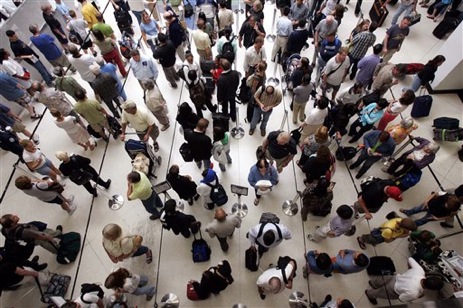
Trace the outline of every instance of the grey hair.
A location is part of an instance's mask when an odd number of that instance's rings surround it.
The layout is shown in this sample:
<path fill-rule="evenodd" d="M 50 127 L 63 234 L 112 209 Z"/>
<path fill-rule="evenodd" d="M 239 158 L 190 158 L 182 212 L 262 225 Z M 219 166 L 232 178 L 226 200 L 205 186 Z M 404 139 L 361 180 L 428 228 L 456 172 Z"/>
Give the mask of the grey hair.
<path fill-rule="evenodd" d="M 413 126 L 414 122 L 413 118 L 409 117 L 405 117 L 407 118 L 402 119 L 400 123 L 400 126 L 406 129 L 411 128 Z"/>

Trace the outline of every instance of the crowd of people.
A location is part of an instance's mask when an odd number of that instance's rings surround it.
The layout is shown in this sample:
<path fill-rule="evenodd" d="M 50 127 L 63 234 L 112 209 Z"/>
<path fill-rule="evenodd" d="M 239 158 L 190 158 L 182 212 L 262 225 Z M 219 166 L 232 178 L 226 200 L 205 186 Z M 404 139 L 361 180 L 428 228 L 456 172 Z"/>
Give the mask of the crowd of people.
<path fill-rule="evenodd" d="M 441 55 L 430 55 L 430 59 L 416 75 L 410 88 L 404 87 L 398 99 L 385 99 L 385 93 L 401 81 L 400 65 L 391 62 L 410 32 L 410 5 L 416 6 L 416 1 L 402 1 L 383 39 L 376 38 L 377 22 L 362 19 L 351 33 L 346 47 L 337 35 L 346 7 L 334 0 L 316 1 L 277 1 L 278 14 L 274 29 L 265 29 L 262 1 L 246 1 L 246 17 L 236 34 L 232 29 L 234 22 L 231 1 L 196 1 L 198 14 L 190 12 L 182 1 L 165 2 L 160 15 L 154 1 L 130 0 L 110 0 L 121 36 L 103 17 L 108 13 L 86 0 L 79 0 L 80 11 L 67 8 L 61 0 L 56 0 L 55 11 L 49 3 L 41 5 L 44 20 L 53 36 L 41 31 L 38 25 L 29 25 L 30 41 L 43 58 L 11 29 L 6 29 L 11 51 L 0 49 L 0 95 L 27 110 L 32 122 L 44 117 L 35 111 L 34 104 L 43 104 L 52 115 L 54 124 L 89 155 L 70 154 L 71 148 L 55 152 L 56 166 L 50 150 L 38 148 L 39 136 L 24 125 L 20 117 L 4 104 L 0 104 L 1 149 L 14 153 L 30 173 L 14 177 L 14 187 L 44 203 L 58 204 L 71 216 L 77 209 L 78 198 L 66 192 L 66 179 L 86 189 L 94 198 L 98 197 L 97 185 L 108 190 L 113 180 L 104 180 L 91 164 L 91 155 L 98 143 L 110 141 L 111 137 L 125 142 L 130 129 L 153 153 L 172 146 L 158 142 L 159 136 L 171 129 L 173 118 L 167 112 L 176 108 L 163 97 L 167 91 L 187 90 L 190 101 L 180 103 L 175 117 L 185 141 L 180 149 L 184 162 L 195 162 L 202 180 L 194 181 L 195 175 L 181 175 L 179 162 L 172 163 L 165 178 L 179 198 L 164 201 L 153 189 L 151 174 L 135 167 L 127 176 L 127 201 L 140 200 L 151 221 L 160 220 L 163 228 L 188 238 L 204 229 L 211 238 L 217 238 L 224 254 L 232 244 L 227 241 L 241 225 L 243 219 L 237 214 L 227 213 L 221 206 L 229 200 L 220 178 L 233 162 L 229 129 L 240 110 L 237 99 L 247 106 L 248 135 L 253 135 L 258 125 L 262 140 L 249 167 L 248 184 L 255 190 L 254 207 L 267 201 L 266 195 L 277 189 L 283 171 L 294 161 L 305 187 L 301 200 L 301 218 L 304 223 L 309 216 L 331 216 L 325 225 L 316 228 L 307 235 L 311 242 L 319 243 L 326 239 L 355 234 L 355 224 L 371 219 L 390 198 L 402 203 L 403 192 L 419 183 L 422 170 L 438 158 L 439 144 L 411 134 L 418 126 L 410 116 L 391 123 L 414 103 L 420 89 L 430 85 L 438 68 L 447 60 Z M 442 228 L 451 228 L 463 201 L 463 185 L 453 190 L 433 193 L 418 206 L 406 209 L 356 239 L 360 249 L 406 237 L 422 246 L 408 261 L 410 269 L 404 273 L 370 280 L 364 291 L 369 302 L 377 305 L 377 298 L 399 299 L 408 303 L 422 296 L 425 290 L 440 290 L 445 283 L 437 277 L 426 277 L 424 263 L 436 263 L 443 250 L 422 225 L 440 219 Z M 26 275 L 44 280 L 41 272 L 48 264 L 38 264 L 38 256 L 30 259 L 37 244 L 56 255 L 63 226 L 52 230 L 43 222 L 19 223 L 19 217 L 12 213 L 3 215 L 0 220 L 5 241 L 0 260 L 1 289 L 13 290 Z M 343 247 L 335 257 L 311 248 L 299 262 L 304 279 L 314 275 L 352 274 L 366 270 L 373 255 Z M 143 235 L 131 235 L 118 224 L 109 223 L 102 230 L 102 246 L 114 265 L 132 257 L 145 256 L 147 265 L 153 262 L 153 251 L 143 244 Z M 275 217 L 263 217 L 245 234 L 258 264 L 263 254 L 293 237 L 292 231 Z M 261 299 L 291 289 L 298 269 L 296 256 L 285 256 L 257 277 L 256 288 Z M 113 291 L 117 300 L 124 298 L 122 294 L 143 295 L 151 302 L 157 290 L 146 275 L 121 267 L 106 276 L 104 287 Z M 190 280 L 192 299 L 203 300 L 218 294 L 234 282 L 230 262 L 226 259 L 203 272 L 200 281 Z M 344 166 L 340 161 L 346 161 L 347 171 L 359 168 L 354 178 L 363 178 L 357 200 L 346 200 L 332 212 L 335 170 Z M 105 297 L 102 287 L 96 286 L 82 291 L 78 298 L 61 307 L 104 307 Z M 273 113 L 290 95 L 294 131 L 267 130 L 269 121 L 280 121 Z M 179 210 L 180 199 L 214 212 L 212 221 L 205 223 Z M 407 138 L 414 146 L 387 165 L 380 176 L 369 169 L 381 160 L 388 159 Z M 125 54 L 120 47 L 124 34 L 136 35 L 138 31 L 148 53 L 133 47 Z M 281 65 L 287 73 L 288 92 L 272 81 L 268 65 Z M 135 102 L 124 85 L 130 71 L 141 87 L 131 90 L 143 93 L 144 102 Z M 354 307 L 353 302 L 342 296 L 335 301 L 329 293 L 320 307 Z M 348 163 L 347 151 L 339 145 L 343 142 L 357 145 L 359 154 L 353 163 Z M 269 59 L 266 53 L 266 36 L 274 30 L 276 34 Z M 36 69 L 44 81 L 32 80 L 29 68 Z M 189 18 L 195 19 L 195 30 L 186 29 L 185 22 Z M 312 59 L 300 55 L 312 43 Z M 300 56 L 294 68 L 285 61 L 295 55 Z M 165 78 L 171 89 L 160 88 L 158 78 Z M 238 52 L 242 55 L 243 70 L 238 70 Z M 52 75 L 43 63 L 45 59 L 54 68 Z M 433 14 L 432 19 L 445 8 L 441 4 Z M 345 86 L 347 75 L 354 84 Z M 423 212 L 423 217 L 409 217 Z M 331 150 L 337 142 L 338 151 Z"/>

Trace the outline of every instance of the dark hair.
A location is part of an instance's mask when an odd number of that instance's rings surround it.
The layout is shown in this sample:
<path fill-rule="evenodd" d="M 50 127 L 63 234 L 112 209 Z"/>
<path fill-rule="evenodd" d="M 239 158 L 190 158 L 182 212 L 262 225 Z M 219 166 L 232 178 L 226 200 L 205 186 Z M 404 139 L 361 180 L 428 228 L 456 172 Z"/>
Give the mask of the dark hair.
<path fill-rule="evenodd" d="M 86 97 L 86 93 L 83 91 L 79 89 L 77 90 L 76 90 L 74 94 L 77 99 L 80 100 L 84 100 Z"/>
<path fill-rule="evenodd" d="M 314 189 L 314 195 L 318 197 L 323 197 L 327 195 L 327 190 L 330 184 L 330 183 L 325 177 L 321 177 L 323 178 L 320 178 L 315 188 Z"/>
<path fill-rule="evenodd" d="M 15 35 L 15 32 L 12 30 L 8 30 L 5 32 L 8 37 L 11 37 Z"/>
<path fill-rule="evenodd" d="M 331 163 L 331 153 L 329 149 L 326 145 L 321 145 L 318 149 L 316 153 L 316 156 L 315 160 L 317 164 L 330 163 Z"/>
<path fill-rule="evenodd" d="M 349 219 L 353 217 L 354 212 L 351 206 L 347 205 L 344 204 L 344 205 L 339 206 L 336 211 L 337 215 L 343 219 Z"/>
<path fill-rule="evenodd" d="M 225 138 L 225 130 L 220 126 L 214 126 L 213 129 L 213 140 L 214 142 L 219 141 Z"/>
<path fill-rule="evenodd" d="M 129 277 L 131 273 L 127 270 L 123 268 L 119 268 L 119 269 L 109 275 L 106 279 L 104 284 L 105 288 L 110 289 L 123 288 L 125 281 L 125 279 Z"/>
<path fill-rule="evenodd" d="M 163 33 L 159 33 L 157 37 L 160 43 L 166 43 L 168 38 L 166 34 Z"/>
<path fill-rule="evenodd" d="M 377 106 L 381 109 L 382 109 L 386 108 L 389 104 L 387 100 L 384 98 L 380 98 L 378 102 L 377 101 Z"/>
<path fill-rule="evenodd" d="M 306 25 L 306 20 L 304 19 L 299 19 L 298 22 L 298 26 L 302 28 L 304 28 Z"/>
<path fill-rule="evenodd" d="M 268 163 L 267 159 L 263 158 L 261 159 L 259 159 L 256 164 L 255 164 L 257 168 L 259 168 L 263 166 L 266 168 L 270 167 L 269 166 L 269 161 Z"/>
<path fill-rule="evenodd" d="M 140 173 L 136 171 L 133 171 L 129 173 L 127 177 L 130 181 L 134 183 L 138 183 L 141 179 Z"/>
<path fill-rule="evenodd" d="M 282 12 L 284 16 L 288 16 L 290 12 L 290 8 L 286 6 L 285 6 L 282 11 Z"/>
<path fill-rule="evenodd" d="M 197 72 L 194 70 L 190 70 L 187 75 L 190 80 L 195 81 L 197 78 Z"/>
<path fill-rule="evenodd" d="M 332 265 L 332 261 L 330 257 L 327 253 L 321 253 L 317 256 L 316 260 L 316 264 L 318 268 L 322 270 L 326 270 L 330 268 Z"/>
<path fill-rule="evenodd" d="M 390 136 L 390 134 L 386 131 L 382 131 L 380 134 L 378 139 L 380 140 L 378 141 L 384 142 L 388 140 L 389 140 Z"/>
<path fill-rule="evenodd" d="M 363 253 L 359 254 L 355 260 L 354 259 L 355 264 L 361 267 L 365 267 L 368 266 L 369 262 L 369 258 L 364 254 Z"/>
<path fill-rule="evenodd" d="M 355 89 L 363 88 L 363 87 L 362 83 L 358 82 L 357 82 L 351 87 Z"/>
<path fill-rule="evenodd" d="M 305 85 L 308 85 L 310 83 L 311 79 L 311 75 L 309 74 L 305 74 L 302 79 L 302 83 Z"/>
<path fill-rule="evenodd" d="M 170 199 L 166 201 L 164 205 L 164 211 L 167 213 L 172 213 L 176 212 L 176 209 L 177 203 L 174 199 Z"/>
<path fill-rule="evenodd" d="M 317 101 L 317 105 L 319 109 L 323 109 L 322 110 L 327 108 L 329 104 L 329 99 L 327 97 L 323 96 L 321 96 Z"/>
<path fill-rule="evenodd" d="M 75 308 L 79 307 L 76 305 L 78 304 L 70 300 L 69 300 L 64 304 L 59 307 L 62 308 Z"/>
<path fill-rule="evenodd" d="M 207 23 L 207 19 L 205 14 L 204 12 L 200 12 L 198 15 L 197 19 L 200 20 L 200 19 L 204 21 L 204 25 L 205 24 Z"/>
<path fill-rule="evenodd" d="M 422 280 L 424 288 L 431 290 L 439 290 L 443 288 L 444 284 L 441 278 L 435 276 L 431 276 Z"/>
<path fill-rule="evenodd" d="M 415 100 L 416 97 L 413 91 L 409 89 L 407 89 L 399 99 L 400 104 L 407 105 L 407 106 L 412 104 Z"/>
<path fill-rule="evenodd" d="M 168 173 L 170 174 L 168 175 L 178 176 L 179 174 L 179 166 L 177 165 L 172 165 L 169 169 Z"/>
<path fill-rule="evenodd" d="M 12 214 L 4 214 L 0 219 L 0 223 L 2 226 L 2 227 L 7 229 L 12 227 L 14 223 L 13 219 L 14 217 L 14 215 Z"/>
<path fill-rule="evenodd" d="M 431 60 L 427 63 L 433 65 L 437 67 L 437 64 L 446 61 L 446 58 L 442 55 L 438 55 Z"/>
<path fill-rule="evenodd" d="M 98 29 L 92 29 L 92 31 L 95 37 L 98 41 L 104 41 L 105 39 L 105 37 L 103 33 Z"/>
<path fill-rule="evenodd" d="M 230 26 L 226 26 L 223 31 L 224 34 L 227 39 L 229 39 L 231 34 L 232 34 L 233 31 L 232 30 Z"/>
<path fill-rule="evenodd" d="M 192 109 L 190 105 L 186 102 L 184 102 L 179 106 L 178 113 L 181 116 L 186 116 L 192 113 Z"/>
<path fill-rule="evenodd" d="M 381 44 L 377 44 L 373 46 L 373 53 L 377 55 L 381 53 L 383 49 L 383 45 Z"/>
<path fill-rule="evenodd" d="M 2 64 L 4 59 L 7 54 L 7 52 L 2 48 L 0 48 L 0 64 Z"/>
<path fill-rule="evenodd" d="M 353 304 L 348 300 L 347 299 L 343 299 L 339 305 L 338 304 L 338 308 L 354 308 Z"/>
<path fill-rule="evenodd" d="M 263 238 L 263 240 L 264 244 L 268 246 L 272 245 L 275 241 L 275 235 L 273 231 L 272 230 L 268 230 L 264 233 Z"/>

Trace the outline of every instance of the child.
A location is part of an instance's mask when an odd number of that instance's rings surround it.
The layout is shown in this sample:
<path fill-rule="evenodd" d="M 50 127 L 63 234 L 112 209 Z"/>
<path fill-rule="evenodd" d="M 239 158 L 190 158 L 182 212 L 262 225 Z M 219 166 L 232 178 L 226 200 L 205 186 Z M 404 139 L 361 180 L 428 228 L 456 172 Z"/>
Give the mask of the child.
<path fill-rule="evenodd" d="M 337 216 L 333 217 L 326 225 L 322 227 L 318 227 L 313 235 L 311 234 L 308 235 L 308 239 L 312 241 L 317 243 L 326 238 L 327 237 L 338 237 L 342 235 L 351 229 L 354 216 L 354 211 L 352 207 L 347 205 L 341 205 L 336 211 Z"/>

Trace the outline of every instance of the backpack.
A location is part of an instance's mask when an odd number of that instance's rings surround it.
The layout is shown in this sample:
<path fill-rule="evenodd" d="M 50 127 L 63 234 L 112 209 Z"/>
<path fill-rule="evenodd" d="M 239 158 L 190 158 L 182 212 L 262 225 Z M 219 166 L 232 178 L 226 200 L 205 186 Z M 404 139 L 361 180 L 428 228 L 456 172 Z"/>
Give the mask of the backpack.
<path fill-rule="evenodd" d="M 303 191 L 303 195 L 302 200 L 303 207 L 308 208 L 311 214 L 315 216 L 325 217 L 331 213 L 332 205 L 331 201 L 325 203 L 321 202 L 323 200 L 314 194 L 313 188 L 307 188 Z"/>
<path fill-rule="evenodd" d="M 250 86 L 249 88 L 246 83 L 247 79 L 245 77 L 241 80 L 241 84 L 239 90 L 238 98 L 241 102 L 243 104 L 250 102 L 252 98 L 252 94 Z"/>
<path fill-rule="evenodd" d="M 341 146 L 336 150 L 335 155 L 336 159 L 340 161 L 347 161 L 355 157 L 357 150 L 353 147 L 343 147 Z"/>
<path fill-rule="evenodd" d="M 433 120 L 433 124 L 432 126 L 438 129 L 458 129 L 459 127 L 459 119 L 447 117 L 438 117 L 440 118 L 436 118 Z"/>
<path fill-rule="evenodd" d="M 92 302 L 85 301 L 83 298 L 85 294 L 94 292 L 98 292 L 98 294 L 97 294 L 99 298 L 103 298 L 104 296 L 104 292 L 102 288 L 97 284 L 93 283 L 85 283 L 81 285 L 81 293 L 80 300 L 85 303 L 87 304 L 91 304 Z"/>
<path fill-rule="evenodd" d="M 59 236 L 60 240 L 57 256 L 56 258 L 58 263 L 63 264 L 68 264 L 76 260 L 76 259 L 81 247 L 81 237 L 79 233 L 75 232 L 70 232 Z"/>
<path fill-rule="evenodd" d="M 235 54 L 234 49 L 232 43 L 235 38 L 235 36 L 233 36 L 230 41 L 228 41 L 223 44 L 222 49 L 221 56 L 226 59 L 231 63 L 233 63 L 235 58 Z"/>
<path fill-rule="evenodd" d="M 208 186 L 211 187 L 210 197 L 213 203 L 217 205 L 217 206 L 221 206 L 227 203 L 228 201 L 228 197 L 224 188 L 218 181 L 218 179 L 216 176 L 216 180 L 217 184 L 216 185 L 212 185 L 208 183 L 204 183 Z"/>
<path fill-rule="evenodd" d="M 114 16 L 117 23 L 117 25 L 121 31 L 123 31 L 131 28 L 132 21 L 131 17 L 129 13 L 121 9 L 120 10 L 114 11 Z"/>
<path fill-rule="evenodd" d="M 296 261 L 290 257 L 289 256 L 285 256 L 283 257 L 279 257 L 277 264 L 277 268 L 281 270 L 284 283 L 286 284 L 288 283 L 288 279 L 286 276 L 286 268 L 291 261 L 295 261 L 294 262 L 296 265 Z M 295 269 L 293 278 L 296 277 L 296 269 Z"/>
<path fill-rule="evenodd" d="M 193 262 L 204 262 L 210 260 L 211 250 L 209 246 L 206 241 L 202 238 L 201 230 L 199 230 L 199 239 L 196 238 L 196 234 L 193 234 L 194 238 L 194 240 L 192 244 L 192 254 Z"/>
<path fill-rule="evenodd" d="M 189 92 L 191 101 L 196 105 L 200 106 L 204 105 L 207 100 L 208 100 L 203 82 L 201 79 L 198 83 L 194 84 L 193 83 L 189 85 Z"/>
<path fill-rule="evenodd" d="M 381 181 L 381 179 L 373 176 L 368 176 L 368 177 L 362 180 L 360 184 L 361 191 L 365 191 L 371 185 L 378 182 L 379 181 Z"/>
<path fill-rule="evenodd" d="M 75 30 L 71 29 L 69 32 L 69 41 L 70 41 L 75 44 L 80 45 L 84 44 L 83 43 L 83 40 L 81 36 Z"/>
<path fill-rule="evenodd" d="M 264 224 L 267 223 L 271 223 L 278 224 L 280 221 L 279 217 L 275 214 L 270 212 L 263 212 L 261 216 L 259 222 L 260 223 Z"/>
<path fill-rule="evenodd" d="M 397 187 L 403 192 L 416 185 L 420 180 L 422 175 L 422 171 L 418 169 L 411 171 L 407 173 L 399 179 L 396 182 Z"/>

